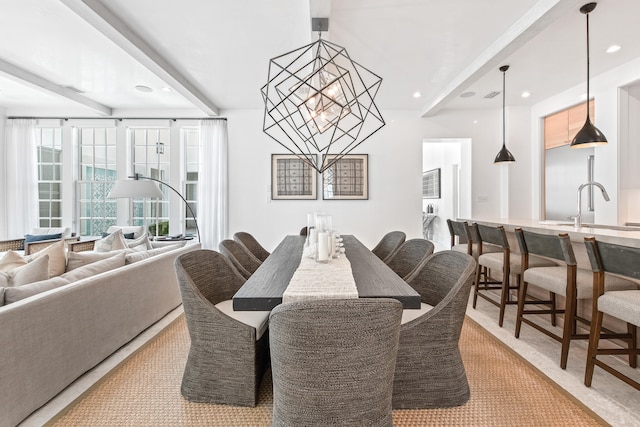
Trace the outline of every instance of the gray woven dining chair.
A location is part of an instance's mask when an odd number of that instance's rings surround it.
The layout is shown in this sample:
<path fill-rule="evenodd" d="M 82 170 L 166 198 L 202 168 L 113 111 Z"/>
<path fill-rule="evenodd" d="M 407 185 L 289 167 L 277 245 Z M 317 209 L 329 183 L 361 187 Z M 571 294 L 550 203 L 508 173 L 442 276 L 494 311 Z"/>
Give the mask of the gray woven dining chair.
<path fill-rule="evenodd" d="M 186 253 L 175 259 L 175 267 L 191 343 L 181 385 L 181 393 L 187 400 L 195 402 L 249 406 L 256 406 L 258 386 L 268 366 L 268 311 L 254 311 L 250 312 L 234 311 L 230 300 L 245 281 L 233 265 L 223 254 L 210 250 L 202 249 Z"/>
<path fill-rule="evenodd" d="M 372 249 L 373 253 L 384 262 L 386 263 L 389 258 L 395 253 L 406 240 L 406 234 L 401 231 L 393 231 L 384 235 L 377 245 Z"/>
<path fill-rule="evenodd" d="M 392 426 L 392 409 L 391 404 L 393 379 L 402 310 L 402 304 L 394 299 L 382 298 L 332 299 L 294 302 L 282 304 L 273 309 L 270 318 L 271 361 L 273 381 L 273 426 Z"/>
<path fill-rule="evenodd" d="M 434 253 L 434 244 L 426 239 L 417 238 L 405 241 L 401 246 L 396 253 L 391 256 L 385 264 L 401 277 L 405 278 L 429 256 Z"/>
<path fill-rule="evenodd" d="M 248 279 L 257 269 L 263 262 L 254 256 L 244 245 L 234 240 L 226 239 L 221 241 L 219 245 L 220 252 L 230 259 L 233 264 L 245 279 Z"/>
<path fill-rule="evenodd" d="M 460 351 L 458 345 L 463 322 L 476 267 L 476 262 L 469 254 L 448 250 L 436 253 L 427 258 L 422 266 L 411 274 L 406 280 L 421 296 L 424 314 L 401 325 L 400 338 L 393 388 L 393 409 L 443 408 L 463 405 L 470 397 L 470 391 Z M 424 306 L 433 307 L 425 310 Z"/>
<path fill-rule="evenodd" d="M 270 252 L 265 249 L 255 238 L 254 236 L 249 233 L 245 232 L 238 232 L 234 234 L 233 239 L 238 242 L 242 244 L 257 258 L 262 262 L 270 255 Z"/>

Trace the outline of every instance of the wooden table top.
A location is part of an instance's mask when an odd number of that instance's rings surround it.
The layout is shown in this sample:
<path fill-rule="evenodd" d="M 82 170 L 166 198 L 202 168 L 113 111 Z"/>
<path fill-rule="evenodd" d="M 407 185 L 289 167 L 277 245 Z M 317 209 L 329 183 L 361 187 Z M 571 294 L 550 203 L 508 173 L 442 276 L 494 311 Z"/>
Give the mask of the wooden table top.
<path fill-rule="evenodd" d="M 287 236 L 253 274 L 233 297 L 233 309 L 239 311 L 253 311 L 270 310 L 282 302 L 282 296 L 300 262 L 306 236 Z M 402 302 L 405 309 L 419 309 L 421 301 L 420 295 L 364 245 L 353 236 L 343 235 L 343 241 L 346 255 L 351 264 L 353 275 L 360 298 L 381 297 L 394 298 Z"/>

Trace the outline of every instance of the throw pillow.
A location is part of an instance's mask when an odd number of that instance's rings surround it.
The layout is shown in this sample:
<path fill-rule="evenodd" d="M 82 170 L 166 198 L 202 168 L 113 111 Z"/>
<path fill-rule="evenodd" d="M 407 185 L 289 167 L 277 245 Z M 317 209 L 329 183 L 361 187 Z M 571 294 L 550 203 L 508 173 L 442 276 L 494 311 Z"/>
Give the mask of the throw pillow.
<path fill-rule="evenodd" d="M 9 287 L 5 289 L 5 305 L 7 305 L 20 300 L 70 283 L 70 281 L 60 277 L 54 277 L 49 279 L 36 282 L 20 286 Z"/>
<path fill-rule="evenodd" d="M 127 239 L 134 239 L 134 237 L 135 233 L 123 233 L 124 238 Z M 104 238 L 108 236 L 109 236 L 110 233 L 106 232 L 102 232 L 102 233 L 101 237 Z"/>
<path fill-rule="evenodd" d="M 103 260 L 94 262 L 78 268 L 72 271 L 65 273 L 61 277 L 70 281 L 70 282 L 74 282 L 108 271 L 121 267 L 125 265 L 125 252 L 121 252 L 113 256 Z"/>
<path fill-rule="evenodd" d="M 181 247 L 181 245 L 177 244 L 175 245 L 165 246 L 161 248 L 152 249 L 150 250 L 131 253 L 126 255 L 126 261 L 125 261 L 127 265 L 136 262 L 158 255 L 177 249 Z"/>
<path fill-rule="evenodd" d="M 137 238 L 141 236 L 145 231 L 145 227 L 143 226 L 121 226 L 113 225 L 115 226 L 111 226 L 107 229 L 107 233 L 111 234 L 112 233 L 118 230 L 122 230 L 123 233 L 133 233 L 133 238 Z"/>
<path fill-rule="evenodd" d="M 138 238 L 131 241 L 127 242 L 127 246 L 130 248 L 136 248 L 137 251 L 139 247 L 143 247 L 146 249 L 153 249 L 147 233 L 144 233 L 143 235 Z"/>
<path fill-rule="evenodd" d="M 40 257 L 47 255 L 49 256 L 49 277 L 55 277 L 64 273 L 66 269 L 66 261 L 65 241 L 62 240 L 43 249 L 26 258 L 29 260 L 34 260 Z"/>
<path fill-rule="evenodd" d="M 61 239 L 62 237 L 62 233 L 58 233 L 54 234 L 26 234 L 25 237 L 24 243 L 38 242 L 39 241 L 50 240 Z M 24 246 L 19 249 L 24 249 Z"/>
<path fill-rule="evenodd" d="M 127 247 L 123 234 L 122 230 L 117 230 L 108 236 L 100 240 L 95 242 L 94 249 L 95 252 L 107 252 L 113 250 L 122 249 L 126 249 Z"/>
<path fill-rule="evenodd" d="M 19 286 L 43 280 L 49 279 L 49 255 L 45 255 L 25 265 L 14 269 L 9 272 L 0 272 L 0 287 L 8 287 Z"/>
<path fill-rule="evenodd" d="M 116 255 L 121 252 L 130 252 L 126 249 L 124 250 L 119 250 L 107 252 L 94 252 L 90 251 L 78 252 L 69 252 L 68 256 L 66 272 L 72 271 L 89 264 L 109 258 Z"/>
<path fill-rule="evenodd" d="M 9 271 L 27 264 L 27 260 L 19 254 L 13 251 L 8 251 L 0 260 L 0 271 L 8 272 Z"/>

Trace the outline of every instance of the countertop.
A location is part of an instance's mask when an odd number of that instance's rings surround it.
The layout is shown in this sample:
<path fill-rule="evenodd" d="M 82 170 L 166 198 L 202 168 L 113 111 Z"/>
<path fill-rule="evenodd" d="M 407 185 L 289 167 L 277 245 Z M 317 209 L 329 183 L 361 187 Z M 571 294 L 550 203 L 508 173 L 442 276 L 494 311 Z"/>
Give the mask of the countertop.
<path fill-rule="evenodd" d="M 598 225 L 598 228 L 586 226 L 575 228 L 572 222 L 552 221 L 542 221 L 530 219 L 494 218 L 473 218 L 471 219 L 463 219 L 471 224 L 475 222 L 478 223 L 492 226 L 503 225 L 506 232 L 514 232 L 515 228 L 520 227 L 524 229 L 540 233 L 547 234 L 567 233 L 573 242 L 584 242 L 584 237 L 593 236 L 598 240 L 611 243 L 633 247 L 640 247 L 640 227 L 632 227 L 610 226 L 616 229 L 602 228 L 599 227 L 608 227 L 605 225 Z"/>

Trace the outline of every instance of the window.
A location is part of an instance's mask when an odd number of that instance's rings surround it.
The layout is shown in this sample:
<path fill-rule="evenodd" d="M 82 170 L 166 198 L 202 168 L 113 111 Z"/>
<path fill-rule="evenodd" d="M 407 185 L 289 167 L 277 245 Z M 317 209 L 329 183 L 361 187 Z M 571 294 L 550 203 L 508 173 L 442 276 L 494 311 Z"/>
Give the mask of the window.
<path fill-rule="evenodd" d="M 170 182 L 170 162 L 171 154 L 170 133 L 168 128 L 131 128 L 130 133 L 133 172 L 138 174 L 165 182 Z M 160 184 L 159 186 L 164 196 L 161 200 L 155 199 L 134 199 L 133 221 L 134 225 L 145 225 L 147 217 L 152 218 L 149 228 L 150 235 L 169 235 L 169 196 L 170 189 Z"/>
<path fill-rule="evenodd" d="M 198 190 L 199 152 L 199 128 L 183 128 L 183 136 L 185 151 L 185 168 L 186 174 L 185 187 L 183 193 L 184 197 L 191 208 L 196 218 L 192 217 L 188 209 L 185 208 L 185 221 L 186 227 L 185 234 L 191 234 L 195 235 L 197 230 L 195 221 L 198 215 L 197 196 Z"/>
<path fill-rule="evenodd" d="M 116 224 L 116 200 L 106 198 L 116 178 L 116 128 L 111 128 L 78 128 L 77 133 L 79 152 L 79 173 L 78 192 L 80 235 L 98 236 L 107 230 L 109 226 Z"/>
<path fill-rule="evenodd" d="M 62 226 L 62 128 L 38 128 L 36 133 L 37 149 L 38 173 L 39 209 L 39 226 L 45 228 L 58 227 Z"/>

